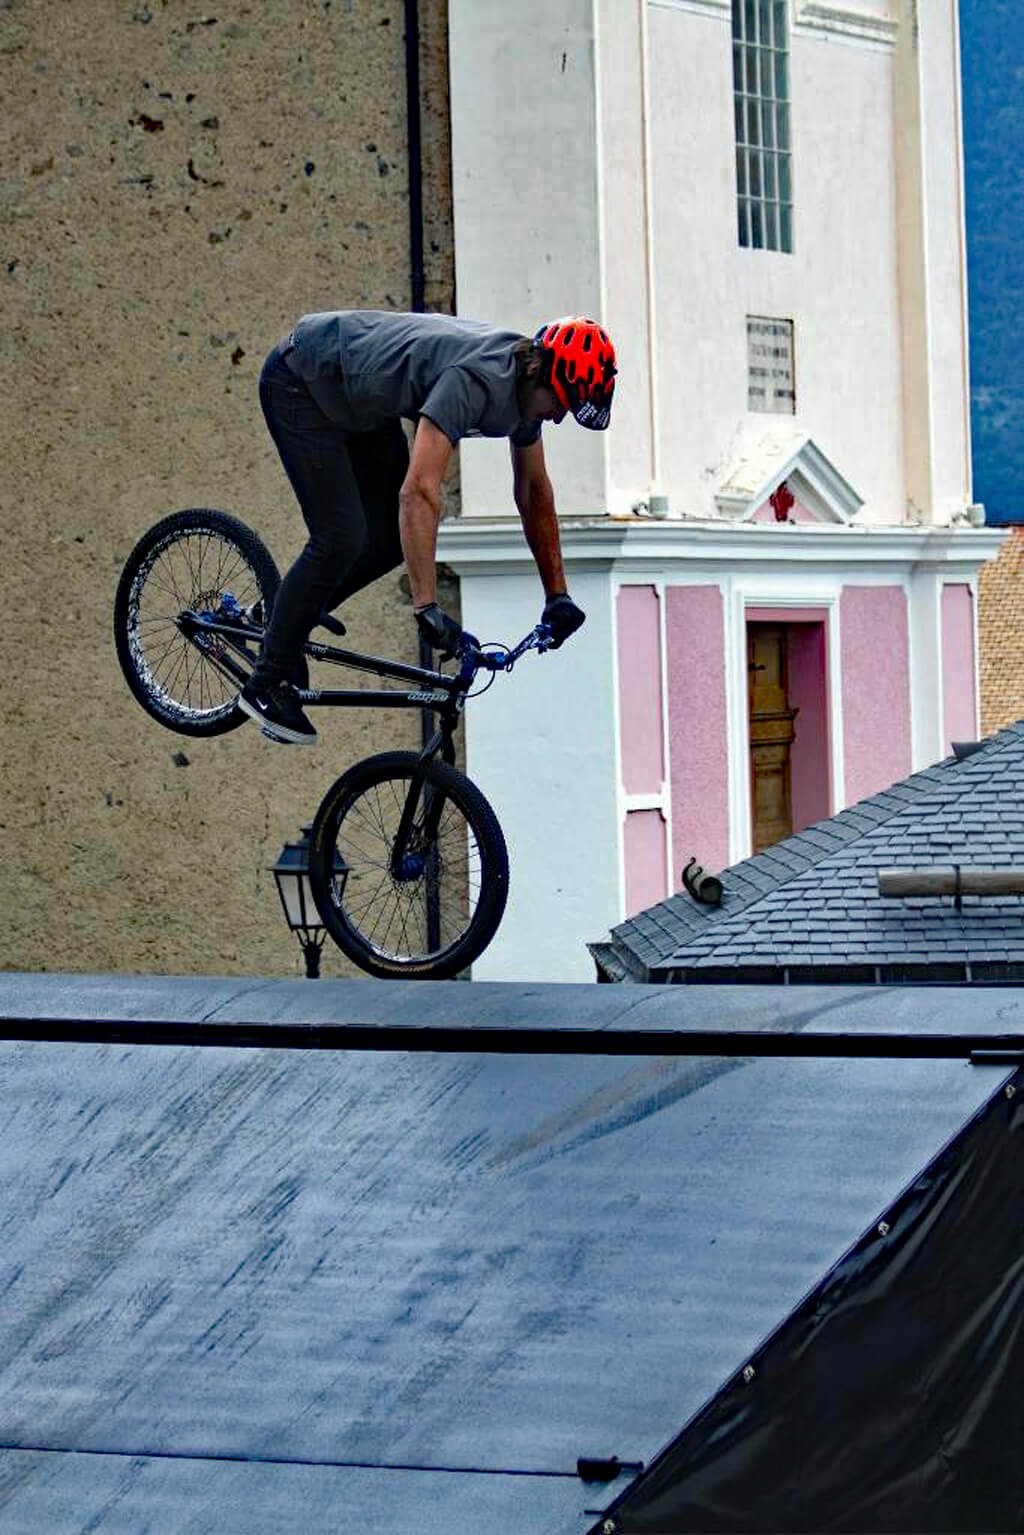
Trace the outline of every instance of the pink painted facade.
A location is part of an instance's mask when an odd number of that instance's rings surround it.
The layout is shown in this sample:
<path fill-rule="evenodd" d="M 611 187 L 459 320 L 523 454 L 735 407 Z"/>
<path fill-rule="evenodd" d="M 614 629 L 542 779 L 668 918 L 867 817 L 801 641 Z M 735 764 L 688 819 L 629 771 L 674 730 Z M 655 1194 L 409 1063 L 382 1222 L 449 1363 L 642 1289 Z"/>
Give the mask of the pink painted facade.
<path fill-rule="evenodd" d="M 705 867 L 718 870 L 729 864 L 728 756 L 724 614 L 722 592 L 715 585 L 677 586 L 666 588 L 666 633 L 670 772 L 673 840 L 672 855 L 672 888 L 678 888 L 681 869 L 694 853 Z"/>
<path fill-rule="evenodd" d="M 953 741 L 972 741 L 977 736 L 977 704 L 974 650 L 975 646 L 974 602 L 972 590 L 967 584 L 945 583 L 943 587 L 941 601 L 941 621 L 943 672 L 943 734 L 946 753 L 951 752 Z"/>
<path fill-rule="evenodd" d="M 907 600 L 903 587 L 845 585 L 840 597 L 841 663 L 846 802 L 850 804 L 877 792 L 910 773 L 912 765 L 910 677 Z"/>
<path fill-rule="evenodd" d="M 650 907 L 681 886 L 680 871 L 692 855 L 711 870 L 727 867 L 742 851 L 750 768 L 748 757 L 730 764 L 727 678 L 746 655 L 745 624 L 777 624 L 787 629 L 788 703 L 797 711 L 790 760 L 794 832 L 798 832 L 907 776 L 913 768 L 909 601 L 904 585 L 836 584 L 834 602 L 823 606 L 745 606 L 737 634 L 727 634 L 726 598 L 719 584 L 626 584 L 617 593 L 617 658 L 620 736 L 619 781 L 627 801 L 622 829 L 623 884 L 628 915 Z M 948 740 L 971 739 L 977 733 L 973 593 L 966 583 L 946 583 L 941 594 L 943 728 Z M 838 656 L 830 655 L 831 635 L 839 634 Z M 836 756 L 841 746 L 843 777 L 837 782 Z M 833 716 L 841 723 L 842 741 L 834 739 Z M 745 674 L 737 670 L 736 683 L 745 690 Z M 841 696 L 832 697 L 833 670 Z M 663 726 L 667 712 L 667 761 Z"/>
<path fill-rule="evenodd" d="M 628 585 L 620 589 L 617 600 L 618 661 L 621 766 L 623 787 L 629 794 L 660 793 L 664 778 L 661 637 L 660 604 L 656 588 L 650 585 Z"/>
<path fill-rule="evenodd" d="M 798 710 L 795 726 L 796 734 L 791 754 L 791 788 L 794 831 L 799 831 L 833 814 L 832 795 L 830 709 L 826 618 L 821 619 L 792 624 L 789 636 L 789 684 L 790 704 Z"/>
<path fill-rule="evenodd" d="M 658 809 L 627 811 L 624 832 L 625 892 L 625 916 L 632 916 L 662 901 L 669 892 L 666 864 L 666 841 L 664 817 Z"/>

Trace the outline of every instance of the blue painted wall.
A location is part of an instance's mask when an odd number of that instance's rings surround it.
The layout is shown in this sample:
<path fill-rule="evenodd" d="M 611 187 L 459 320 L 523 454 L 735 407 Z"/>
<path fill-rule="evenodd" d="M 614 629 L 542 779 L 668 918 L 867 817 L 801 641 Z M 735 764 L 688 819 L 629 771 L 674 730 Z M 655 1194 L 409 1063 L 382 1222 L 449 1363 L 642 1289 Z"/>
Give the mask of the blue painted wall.
<path fill-rule="evenodd" d="M 974 497 L 986 505 L 989 522 L 1024 521 L 1024 336 L 1021 325 L 1024 307 L 1024 6 L 1020 0 L 960 0 L 969 298 Z"/>

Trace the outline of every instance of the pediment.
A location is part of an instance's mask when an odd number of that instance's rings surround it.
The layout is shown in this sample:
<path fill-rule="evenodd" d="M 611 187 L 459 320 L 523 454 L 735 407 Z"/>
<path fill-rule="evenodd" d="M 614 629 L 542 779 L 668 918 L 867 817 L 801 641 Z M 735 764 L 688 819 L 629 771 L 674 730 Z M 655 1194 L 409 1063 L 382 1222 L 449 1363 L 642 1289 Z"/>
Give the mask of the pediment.
<path fill-rule="evenodd" d="M 748 439 L 732 460 L 715 490 L 715 502 L 721 514 L 737 522 L 761 520 L 770 498 L 784 482 L 800 514 L 797 520 L 846 525 L 865 502 L 808 434 L 791 427 L 778 427 Z"/>

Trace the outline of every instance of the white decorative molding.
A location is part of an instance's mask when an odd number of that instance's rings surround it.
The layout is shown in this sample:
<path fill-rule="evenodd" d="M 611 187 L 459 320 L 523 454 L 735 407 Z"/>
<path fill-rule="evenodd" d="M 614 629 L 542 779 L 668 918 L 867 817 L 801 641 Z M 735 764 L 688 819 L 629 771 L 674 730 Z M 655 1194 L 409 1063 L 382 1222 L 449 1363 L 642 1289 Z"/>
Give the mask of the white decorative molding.
<path fill-rule="evenodd" d="M 872 13 L 861 8 L 839 3 L 830 3 L 826 0 L 793 0 L 793 24 L 798 29 L 805 28 L 838 37 L 868 41 L 890 49 L 895 45 L 900 23 L 887 7 L 886 14 Z"/>
<path fill-rule="evenodd" d="M 775 562 L 792 562 L 804 570 L 838 571 L 860 579 L 875 574 L 888 580 L 899 566 L 904 573 L 934 571 L 968 580 L 999 551 L 1008 534 L 1006 528 L 960 529 L 827 523 L 777 524 L 747 522 L 651 520 L 603 517 L 560 519 L 561 545 L 566 564 L 576 571 L 614 570 L 632 579 L 677 576 L 680 567 L 687 567 L 687 575 L 719 580 L 724 567 L 753 560 L 759 569 Z M 517 517 L 449 519 L 439 530 L 438 555 L 461 576 L 533 572 L 535 567 Z"/>
<path fill-rule="evenodd" d="M 858 7 L 827 0 L 792 0 L 792 18 L 795 29 L 869 42 L 888 48 L 894 46 L 900 23 L 889 7 L 882 15 Z M 652 8 L 679 11 L 725 21 L 731 18 L 731 0 L 647 0 Z"/>
<path fill-rule="evenodd" d="M 648 0 L 648 4 L 655 8 L 680 11 L 712 18 L 718 20 L 728 20 L 731 16 L 731 0 Z"/>
<path fill-rule="evenodd" d="M 807 434 L 792 427 L 779 426 L 761 435 L 736 456 L 715 493 L 715 503 L 725 515 L 736 521 L 750 520 L 783 481 L 789 483 L 798 500 L 825 523 L 847 523 L 861 508 L 863 500 Z"/>

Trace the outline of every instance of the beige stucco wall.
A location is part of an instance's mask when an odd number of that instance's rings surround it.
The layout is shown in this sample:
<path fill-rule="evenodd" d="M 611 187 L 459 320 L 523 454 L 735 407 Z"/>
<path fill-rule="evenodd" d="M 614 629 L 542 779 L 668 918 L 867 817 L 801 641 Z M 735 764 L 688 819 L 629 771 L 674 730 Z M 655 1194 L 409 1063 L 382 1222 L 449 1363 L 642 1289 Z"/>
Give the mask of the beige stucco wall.
<path fill-rule="evenodd" d="M 285 930 L 267 865 L 313 811 L 326 785 L 358 755 L 416 741 L 418 715 L 320 713 L 321 744 L 309 751 L 272 746 L 250 726 L 215 741 L 185 741 L 148 720 L 124 687 L 111 644 L 111 603 L 119 571 L 135 539 L 162 513 L 191 504 L 225 507 L 259 528 L 283 568 L 300 549 L 301 523 L 259 412 L 255 384 L 264 352 L 307 309 L 410 305 L 403 16 L 402 0 L 220 0 L 209 12 L 180 0 L 1 0 L 0 226 L 3 230 L 1 358 L 6 385 L 0 560 L 4 578 L 2 713 L 3 766 L 0 966 L 31 969 L 296 973 L 299 949 Z M 453 281 L 448 155 L 446 0 L 421 0 L 429 307 L 451 308 Z M 416 634 L 396 573 L 349 605 L 350 641 L 412 659 Z M 332 952 L 324 968 L 341 974 L 345 964 Z"/>

